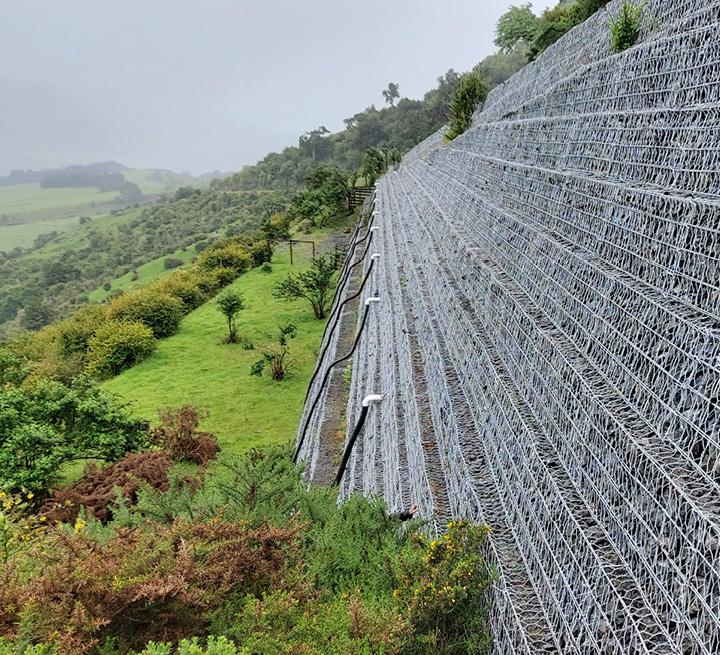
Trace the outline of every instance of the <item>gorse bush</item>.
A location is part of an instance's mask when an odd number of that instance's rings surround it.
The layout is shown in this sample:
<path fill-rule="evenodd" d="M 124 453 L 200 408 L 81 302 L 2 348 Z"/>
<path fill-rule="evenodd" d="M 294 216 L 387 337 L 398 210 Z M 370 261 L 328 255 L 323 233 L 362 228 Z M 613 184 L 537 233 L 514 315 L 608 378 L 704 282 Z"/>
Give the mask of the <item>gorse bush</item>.
<path fill-rule="evenodd" d="M 206 276 L 197 271 L 189 270 L 187 271 L 179 271 L 150 285 L 149 288 L 175 297 L 180 300 L 183 306 L 183 312 L 186 313 L 200 306 L 208 298 L 210 291 L 215 288 L 214 282 L 207 288 L 205 284 L 205 280 Z"/>
<path fill-rule="evenodd" d="M 137 506 L 119 507 L 105 527 L 82 517 L 70 526 L 52 526 L 44 530 L 14 521 L 11 532 L 33 535 L 32 548 L 21 538 L 0 573 L 0 632 L 18 653 L 26 646 L 47 645 L 62 653 L 124 655 L 131 652 L 212 654 L 229 653 L 276 655 L 344 655 L 348 653 L 379 653 L 400 655 L 481 653 L 488 640 L 486 594 L 494 575 L 481 557 L 486 530 L 463 523 L 451 525 L 447 537 L 431 540 L 418 532 L 419 523 L 404 524 L 387 514 L 382 503 L 353 496 L 339 508 L 333 489 L 308 486 L 284 449 L 275 448 L 225 460 L 217 474 L 198 489 L 171 483 L 167 492 L 140 485 Z"/>
<path fill-rule="evenodd" d="M 448 130 L 444 136 L 451 141 L 464 132 L 471 126 L 472 116 L 480 103 L 484 101 L 487 95 L 487 88 L 477 76 L 472 74 L 467 74 L 462 77 L 450 103 L 450 109 L 451 113 Z"/>
<path fill-rule="evenodd" d="M 58 333 L 58 342 L 61 353 L 66 356 L 80 353 L 84 354 L 88 351 L 90 340 L 97 330 L 108 321 L 107 307 L 102 305 L 92 305 L 81 309 L 66 320 L 59 322 L 56 326 Z"/>
<path fill-rule="evenodd" d="M 249 269 L 252 265 L 252 257 L 246 246 L 238 240 L 234 239 L 227 242 L 212 245 L 202 252 L 198 258 L 198 265 L 203 269 L 211 271 L 220 268 L 228 269 L 234 271 L 236 277 Z"/>
<path fill-rule="evenodd" d="M 610 24 L 610 37 L 611 51 L 617 53 L 626 50 L 634 45 L 637 40 L 641 26 L 642 6 L 628 1 L 623 3 L 617 16 L 613 18 Z"/>
<path fill-rule="evenodd" d="M 178 644 L 177 649 L 173 649 L 172 645 L 152 642 L 138 655 L 246 655 L 248 652 L 246 648 L 238 649 L 233 642 L 224 637 L 214 637 L 209 637 L 205 646 L 201 645 L 201 640 L 194 638 L 190 640 L 183 640 Z"/>
<path fill-rule="evenodd" d="M 99 378 L 107 378 L 117 374 L 148 357 L 156 348 L 156 341 L 151 328 L 138 321 L 111 321 L 100 326 L 89 340 L 86 369 L 88 373 Z"/>
<path fill-rule="evenodd" d="M 136 321 L 150 328 L 156 338 L 162 338 L 174 334 L 178 328 L 184 312 L 183 303 L 177 297 L 152 288 L 143 288 L 117 297 L 110 303 L 109 310 L 110 317 L 121 321 Z"/>

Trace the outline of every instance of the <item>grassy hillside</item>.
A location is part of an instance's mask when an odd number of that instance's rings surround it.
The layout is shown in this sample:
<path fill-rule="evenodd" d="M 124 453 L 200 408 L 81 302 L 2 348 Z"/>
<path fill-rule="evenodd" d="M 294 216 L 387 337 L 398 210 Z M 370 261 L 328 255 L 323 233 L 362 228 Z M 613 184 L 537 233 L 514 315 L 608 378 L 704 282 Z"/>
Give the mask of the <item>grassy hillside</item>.
<path fill-rule="evenodd" d="M 88 294 L 88 299 L 92 302 L 102 302 L 107 299 L 109 294 L 117 290 L 126 291 L 140 285 L 153 281 L 171 273 L 174 269 L 166 269 L 164 265 L 165 260 L 169 257 L 179 259 L 186 263 L 191 261 L 198 253 L 194 245 L 183 250 L 179 249 L 174 252 L 150 261 L 136 269 L 137 275 L 137 279 L 133 280 L 133 272 L 127 273 L 115 279 L 111 283 L 111 290 L 106 290 L 101 287 Z"/>
<path fill-rule="evenodd" d="M 37 237 L 44 234 L 67 231 L 75 225 L 80 216 L 99 216 L 119 207 L 115 201 L 118 195 L 117 191 L 100 192 L 94 187 L 43 188 L 39 183 L 25 183 L 0 187 L 0 250 L 9 251 L 16 247 L 30 248 Z M 171 194 L 181 186 L 189 185 L 195 188 L 206 188 L 210 180 L 200 179 L 166 170 L 150 169 L 129 169 L 121 173 L 127 181 L 136 184 L 148 198 L 156 198 L 162 194 Z"/>
<path fill-rule="evenodd" d="M 309 254 L 298 248 L 294 255 L 294 266 L 290 267 L 288 251 L 277 252 L 273 260 L 271 273 L 255 268 L 240 278 L 230 287 L 244 293 L 247 307 L 241 314 L 239 325 L 241 335 L 255 344 L 255 350 L 244 350 L 242 346 L 221 343 L 227 331 L 224 319 L 212 300 L 186 317 L 177 335 L 161 341 L 157 351 L 145 361 L 106 383 L 105 388 L 132 402 L 135 412 L 148 418 L 155 418 L 164 407 L 191 404 L 208 410 L 209 416 L 202 427 L 217 434 L 224 452 L 241 452 L 253 447 L 288 441 L 294 437 L 302 407 L 307 384 L 314 368 L 324 323 L 314 318 L 309 304 L 299 301 L 290 303 L 272 298 L 272 286 L 290 271 L 298 271 L 310 264 Z M 262 344 L 274 339 L 278 325 L 291 321 L 298 326 L 298 335 L 291 343 L 292 374 L 281 383 L 251 376 L 248 369 L 259 357 Z M 319 247 L 326 247 L 330 229 L 314 232 L 309 238 L 316 240 Z M 333 229 L 342 229 L 353 220 L 348 219 Z"/>
<path fill-rule="evenodd" d="M 0 252 L 0 332 L 11 332 L 19 327 L 34 329 L 67 315 L 75 307 L 87 301 L 87 295 L 94 292 L 108 282 L 115 284 L 118 278 L 122 289 L 131 281 L 132 271 L 203 241 L 207 242 L 222 236 L 246 233 L 261 226 L 264 218 L 285 207 L 287 201 L 283 194 L 276 192 L 231 192 L 210 189 L 195 191 L 181 198 L 173 197 L 158 203 L 97 217 L 54 236 L 23 252 Z M 144 271 L 147 282 L 158 274 L 151 266 Z M 98 292 L 93 298 L 100 300 L 103 296 Z M 189 252 L 180 258 L 192 256 Z"/>
<path fill-rule="evenodd" d="M 16 247 L 29 248 L 38 236 L 56 231 L 61 232 L 71 229 L 81 215 L 96 215 L 109 212 L 117 195 L 115 191 L 99 192 L 97 188 L 43 188 L 37 183 L 24 184 L 0 187 L 0 250 L 9 251 Z"/>
<path fill-rule="evenodd" d="M 203 188 L 209 185 L 209 180 L 205 179 L 197 179 L 190 176 L 177 173 L 168 170 L 154 169 L 130 169 L 122 173 L 127 181 L 138 185 L 144 194 L 149 195 L 156 195 L 166 193 L 170 193 L 182 186 L 188 185 L 197 188 Z"/>

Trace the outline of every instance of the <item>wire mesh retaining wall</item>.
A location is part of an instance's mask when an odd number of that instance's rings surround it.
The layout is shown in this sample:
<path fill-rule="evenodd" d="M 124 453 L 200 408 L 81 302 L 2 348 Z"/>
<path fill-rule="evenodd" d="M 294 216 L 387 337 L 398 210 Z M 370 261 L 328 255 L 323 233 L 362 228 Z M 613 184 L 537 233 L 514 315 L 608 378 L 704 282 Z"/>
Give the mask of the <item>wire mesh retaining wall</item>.
<path fill-rule="evenodd" d="M 341 332 L 337 327 L 344 321 L 351 320 L 349 313 L 353 310 L 346 301 L 356 294 L 360 285 L 369 283 L 363 276 L 358 278 L 361 282 L 353 285 L 353 270 L 360 270 L 363 263 L 371 261 L 368 253 L 372 244 L 374 232 L 373 227 L 375 216 L 373 215 L 374 195 L 366 200 L 360 212 L 339 276 L 337 289 L 328 314 L 328 319 L 321 343 L 320 354 L 316 368 L 308 387 L 305 406 L 299 426 L 296 450 L 294 459 L 304 461 L 307 467 L 306 472 L 308 479 L 315 479 L 318 463 L 321 453 L 321 429 L 326 418 L 327 385 L 323 384 L 331 364 L 344 353 L 339 353 Z"/>
<path fill-rule="evenodd" d="M 436 134 L 378 184 L 375 250 L 382 253 L 371 274 L 381 302 L 370 315 L 354 361 L 346 423 L 354 426 L 365 394 L 383 393 L 383 402 L 371 408 L 344 475 L 341 493 L 383 494 L 393 512 L 416 502 L 438 531 L 451 516 L 467 516 L 492 525 L 490 552 L 500 572 L 492 615 L 496 653 L 682 653 L 708 655 L 720 653 L 720 82 L 720 2 L 653 0 L 646 5 L 642 41 L 627 52 L 609 55 L 607 24 L 619 1 L 562 39 L 535 62 L 491 95 L 468 132 L 444 147 Z"/>

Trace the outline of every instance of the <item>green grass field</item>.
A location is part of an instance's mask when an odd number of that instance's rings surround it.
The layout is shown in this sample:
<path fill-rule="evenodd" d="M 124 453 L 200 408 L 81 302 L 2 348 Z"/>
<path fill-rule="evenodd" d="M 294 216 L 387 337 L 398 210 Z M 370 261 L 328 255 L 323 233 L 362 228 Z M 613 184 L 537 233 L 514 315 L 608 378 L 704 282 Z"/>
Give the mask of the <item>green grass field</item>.
<path fill-rule="evenodd" d="M 112 201 L 118 195 L 117 191 L 100 192 L 94 187 L 56 188 L 42 188 L 39 183 L 24 184 L 0 187 L 0 215 L 19 215 L 52 209 L 74 208 L 78 206 L 107 203 Z"/>
<path fill-rule="evenodd" d="M 103 302 L 113 290 L 119 290 L 126 291 L 140 285 L 150 282 L 168 275 L 182 267 L 174 269 L 164 269 L 164 260 L 169 257 L 173 257 L 181 260 L 186 263 L 197 255 L 196 249 L 193 245 L 184 251 L 179 250 L 151 261 L 137 268 L 138 280 L 132 280 L 132 273 L 128 273 L 112 281 L 111 289 L 107 291 L 102 288 L 98 288 L 87 295 L 91 302 Z"/>
<path fill-rule="evenodd" d="M 253 268 L 231 286 L 244 294 L 247 305 L 239 320 L 240 334 L 255 344 L 255 350 L 244 350 L 242 346 L 222 343 L 227 328 L 213 299 L 183 319 L 178 335 L 160 341 L 158 349 L 149 359 L 105 383 L 104 387 L 130 401 L 137 415 L 155 419 L 158 411 L 168 406 L 195 405 L 210 412 L 202 427 L 216 434 L 225 452 L 238 453 L 257 446 L 288 442 L 294 438 L 308 382 L 314 368 L 324 324 L 313 317 L 309 303 L 280 301 L 272 297 L 272 286 L 292 270 L 298 270 L 309 265 L 309 255 L 302 249 L 297 249 L 294 267 L 290 266 L 288 252 L 278 252 L 273 259 L 271 274 Z M 260 358 L 262 343 L 274 340 L 278 325 L 291 321 L 297 325 L 298 335 L 291 343 L 292 372 L 284 382 L 273 382 L 267 377 L 257 378 L 249 374 L 250 365 Z M 330 230 L 325 228 L 308 237 L 319 243 L 326 240 Z"/>
<path fill-rule="evenodd" d="M 51 219 L 29 223 L 24 223 L 12 225 L 0 225 L 0 250 L 9 251 L 16 247 L 25 248 L 32 246 L 36 238 L 41 235 L 50 233 L 54 231 L 61 232 L 69 230 L 75 226 L 80 217 L 75 217 Z"/>
<path fill-rule="evenodd" d="M 108 212 L 118 192 L 100 192 L 95 188 L 56 188 L 44 189 L 37 183 L 0 187 L 0 217 L 6 217 L 0 224 L 0 250 L 9 250 L 16 247 L 28 248 L 32 245 L 37 236 L 54 231 L 63 232 L 75 226 L 80 215 L 95 215 Z"/>
<path fill-rule="evenodd" d="M 0 187 L 0 232 L 0 250 L 10 250 L 16 247 L 30 248 L 37 236 L 55 231 L 64 232 L 74 227 L 81 215 L 96 216 L 107 214 L 116 206 L 112 203 L 118 195 L 118 191 L 102 192 L 93 187 L 63 188 L 42 188 L 39 183 L 22 184 Z M 201 189 L 210 185 L 207 180 L 194 181 L 170 171 L 155 171 L 151 169 L 130 169 L 122 173 L 125 179 L 138 185 L 146 196 L 155 197 L 161 194 L 172 194 L 179 186 L 188 185 Z"/>

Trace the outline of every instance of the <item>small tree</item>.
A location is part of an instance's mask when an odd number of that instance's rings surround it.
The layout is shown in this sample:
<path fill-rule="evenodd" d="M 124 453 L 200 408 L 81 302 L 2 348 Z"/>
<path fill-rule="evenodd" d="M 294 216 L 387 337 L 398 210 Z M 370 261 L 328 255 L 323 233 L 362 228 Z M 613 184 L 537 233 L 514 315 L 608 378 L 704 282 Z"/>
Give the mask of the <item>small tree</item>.
<path fill-rule="evenodd" d="M 636 43 L 641 25 L 642 6 L 626 1 L 622 6 L 618 15 L 614 18 L 610 24 L 611 46 L 612 52 L 618 53 L 628 49 Z"/>
<path fill-rule="evenodd" d="M 386 103 L 393 107 L 396 99 L 400 98 L 399 89 L 399 85 L 394 82 L 389 82 L 387 89 L 383 90 L 382 94 L 384 98 Z"/>
<path fill-rule="evenodd" d="M 371 148 L 365 152 L 360 172 L 368 185 L 374 185 L 376 180 L 386 171 L 387 163 L 384 153 L 378 148 Z"/>
<path fill-rule="evenodd" d="M 273 296 L 280 299 L 293 300 L 303 298 L 311 303 L 315 317 L 320 320 L 324 319 L 336 284 L 335 275 L 337 267 L 336 259 L 331 255 L 324 255 L 316 258 L 308 271 L 297 274 L 290 274 L 276 285 L 273 291 Z"/>
<path fill-rule="evenodd" d="M 262 353 L 262 357 L 251 366 L 250 371 L 251 375 L 258 376 L 262 375 L 266 367 L 269 367 L 271 378 L 276 381 L 280 381 L 284 379 L 287 374 L 290 363 L 288 358 L 289 350 L 289 340 L 295 338 L 297 331 L 296 325 L 289 323 L 279 327 L 278 346 L 267 346 Z"/>
<path fill-rule="evenodd" d="M 227 289 L 218 297 L 217 302 L 218 307 L 221 312 L 226 318 L 228 326 L 228 335 L 226 339 L 226 343 L 239 343 L 239 337 L 236 320 L 238 315 L 245 307 L 244 300 L 242 294 L 232 289 Z"/>
<path fill-rule="evenodd" d="M 472 116 L 477 107 L 487 97 L 487 88 L 477 76 L 472 74 L 467 74 L 462 77 L 450 103 L 451 116 L 448 130 L 444 136 L 451 141 L 464 132 L 471 126 Z"/>
<path fill-rule="evenodd" d="M 495 44 L 504 52 L 511 52 L 518 42 L 523 41 L 527 43 L 531 43 L 538 29 L 539 18 L 533 13 L 530 2 L 519 6 L 512 6 L 498 21 L 496 29 L 496 35 Z"/>

